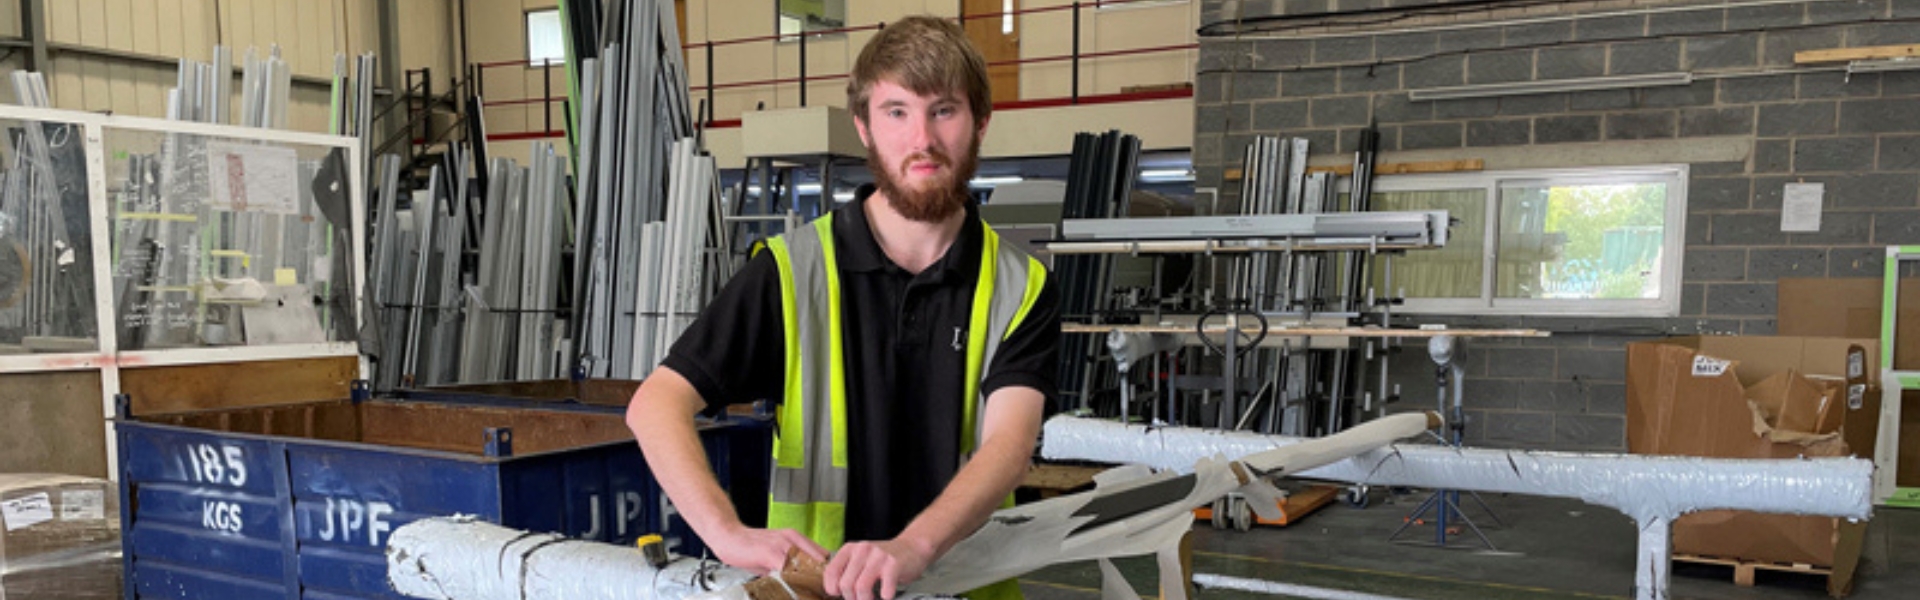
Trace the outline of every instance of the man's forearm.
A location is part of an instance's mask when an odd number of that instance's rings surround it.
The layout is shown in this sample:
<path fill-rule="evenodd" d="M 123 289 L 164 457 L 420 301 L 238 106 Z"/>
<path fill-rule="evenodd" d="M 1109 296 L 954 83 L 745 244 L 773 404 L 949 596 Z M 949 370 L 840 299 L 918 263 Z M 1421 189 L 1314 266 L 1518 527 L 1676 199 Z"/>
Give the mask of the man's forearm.
<path fill-rule="evenodd" d="M 920 545 L 935 559 L 979 528 L 987 519 L 1018 486 L 1027 472 L 1038 432 L 1039 414 L 1045 399 L 1036 391 L 1021 388 L 999 391 L 989 403 L 990 407 L 999 402 L 998 410 L 989 410 L 985 437 L 972 457 L 960 470 L 934 503 L 913 520 L 897 539 Z"/>
<path fill-rule="evenodd" d="M 733 505 L 713 474 L 697 432 L 694 419 L 700 405 L 699 396 L 683 378 L 669 369 L 660 368 L 645 381 L 630 405 L 626 420 L 640 445 L 650 470 L 683 518 L 704 537 L 739 526 L 740 522 Z"/>

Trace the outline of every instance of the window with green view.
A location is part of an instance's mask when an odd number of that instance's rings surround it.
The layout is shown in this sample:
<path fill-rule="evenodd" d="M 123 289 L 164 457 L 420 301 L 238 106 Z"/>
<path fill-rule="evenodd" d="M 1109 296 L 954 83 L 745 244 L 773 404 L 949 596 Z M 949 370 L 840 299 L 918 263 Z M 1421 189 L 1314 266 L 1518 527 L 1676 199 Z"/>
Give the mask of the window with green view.
<path fill-rule="evenodd" d="M 1443 249 L 1416 251 L 1393 257 L 1392 282 L 1379 258 L 1372 272 L 1376 289 L 1404 296 L 1411 312 L 1478 314 L 1539 314 L 1672 316 L 1678 309 L 1680 256 L 1683 245 L 1686 165 L 1597 169 L 1518 171 L 1379 177 L 1372 201 L 1374 210 L 1447 210 L 1453 222 L 1450 244 Z"/>

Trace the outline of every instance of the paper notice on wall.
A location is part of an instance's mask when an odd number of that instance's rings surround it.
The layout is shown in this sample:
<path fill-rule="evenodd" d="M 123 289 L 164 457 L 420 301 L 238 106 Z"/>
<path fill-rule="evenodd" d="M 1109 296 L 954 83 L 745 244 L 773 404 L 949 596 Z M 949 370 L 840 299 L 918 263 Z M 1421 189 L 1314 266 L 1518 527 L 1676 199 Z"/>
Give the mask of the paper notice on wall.
<path fill-rule="evenodd" d="M 0 520 L 4 520 L 7 531 L 13 531 L 52 520 L 54 517 L 49 494 L 42 492 L 8 500 L 0 501 Z"/>
<path fill-rule="evenodd" d="M 211 142 L 207 146 L 209 202 L 216 207 L 237 212 L 257 212 L 281 214 L 298 214 L 298 156 L 293 148 Z"/>
<path fill-rule="evenodd" d="M 79 520 L 99 520 L 105 517 L 105 500 L 103 490 L 65 490 L 61 492 L 60 519 L 64 521 Z"/>
<path fill-rule="evenodd" d="M 1693 360 L 1692 375 L 1696 377 L 1717 377 L 1725 373 L 1731 364 L 1730 360 L 1717 359 L 1702 355 L 1696 355 Z"/>
<path fill-rule="evenodd" d="M 1781 232 L 1816 232 L 1820 230 L 1824 192 L 1824 183 L 1789 183 L 1784 185 L 1783 198 L 1783 209 L 1781 219 Z"/>

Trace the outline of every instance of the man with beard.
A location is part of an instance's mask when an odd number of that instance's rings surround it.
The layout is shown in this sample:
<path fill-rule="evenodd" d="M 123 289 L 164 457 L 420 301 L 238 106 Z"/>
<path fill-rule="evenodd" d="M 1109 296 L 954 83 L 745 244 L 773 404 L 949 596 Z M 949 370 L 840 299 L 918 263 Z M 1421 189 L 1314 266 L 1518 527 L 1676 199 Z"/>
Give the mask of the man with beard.
<path fill-rule="evenodd" d="M 1009 500 L 1028 466 L 1047 398 L 1056 392 L 1058 306 L 1042 265 L 997 236 L 979 218 L 968 187 L 992 110 L 984 61 L 955 23 L 929 17 L 913 17 L 886 26 L 862 51 L 849 78 L 848 98 L 877 185 L 862 187 L 854 201 L 767 243 L 686 332 L 633 398 L 626 417 L 654 473 L 680 513 L 722 561 L 759 573 L 777 571 L 791 550 L 826 558 L 824 588 L 833 595 L 854 599 L 890 598 Z M 780 401 L 767 527 L 745 525 L 711 473 L 693 426 L 695 414 L 761 398 Z M 985 599 L 1019 598 L 1019 588 L 1009 580 L 967 595 Z"/>

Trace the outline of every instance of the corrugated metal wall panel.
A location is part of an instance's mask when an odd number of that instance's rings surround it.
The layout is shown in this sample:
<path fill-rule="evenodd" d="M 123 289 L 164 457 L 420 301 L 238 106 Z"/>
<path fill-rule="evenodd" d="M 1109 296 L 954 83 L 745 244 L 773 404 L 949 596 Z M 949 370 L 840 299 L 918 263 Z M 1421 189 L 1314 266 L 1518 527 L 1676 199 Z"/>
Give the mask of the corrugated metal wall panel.
<path fill-rule="evenodd" d="M 56 43 L 80 43 L 79 24 L 79 17 L 81 8 L 79 2 L 47 2 L 46 6 L 48 10 L 48 41 Z"/>
<path fill-rule="evenodd" d="M 139 53 L 166 56 L 175 56 L 162 53 L 159 38 L 159 17 L 160 9 L 158 3 L 149 1 L 135 0 L 129 2 L 127 15 L 130 19 L 129 27 L 131 31 L 131 49 Z"/>
<path fill-rule="evenodd" d="M 16 6 L 0 10 L 0 36 L 15 37 L 24 37 L 21 25 L 21 12 Z"/>
<path fill-rule="evenodd" d="M 93 47 L 108 47 L 107 20 L 99 17 L 106 14 L 107 5 L 105 0 L 72 0 L 66 4 L 74 4 L 79 8 L 78 43 Z"/>

